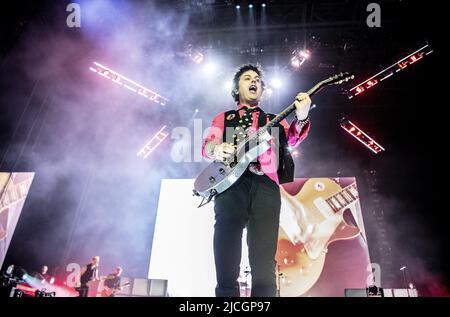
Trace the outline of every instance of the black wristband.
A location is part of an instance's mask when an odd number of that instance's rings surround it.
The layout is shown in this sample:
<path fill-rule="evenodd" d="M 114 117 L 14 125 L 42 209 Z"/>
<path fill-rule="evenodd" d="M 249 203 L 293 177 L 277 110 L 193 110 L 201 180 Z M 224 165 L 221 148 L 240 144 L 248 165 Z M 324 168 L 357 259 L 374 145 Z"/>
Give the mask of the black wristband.
<path fill-rule="evenodd" d="M 303 123 L 307 122 L 309 119 L 309 115 L 304 119 L 302 120 L 298 119 L 297 114 L 295 117 L 298 122 Z"/>

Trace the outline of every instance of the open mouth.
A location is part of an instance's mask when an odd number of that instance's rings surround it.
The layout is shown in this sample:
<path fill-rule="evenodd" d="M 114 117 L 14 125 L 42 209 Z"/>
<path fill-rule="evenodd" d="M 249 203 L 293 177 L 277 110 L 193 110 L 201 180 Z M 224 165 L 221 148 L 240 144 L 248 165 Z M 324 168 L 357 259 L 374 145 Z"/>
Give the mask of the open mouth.
<path fill-rule="evenodd" d="M 252 85 L 249 87 L 249 91 L 253 93 L 256 93 L 257 91 L 257 86 L 256 85 Z"/>

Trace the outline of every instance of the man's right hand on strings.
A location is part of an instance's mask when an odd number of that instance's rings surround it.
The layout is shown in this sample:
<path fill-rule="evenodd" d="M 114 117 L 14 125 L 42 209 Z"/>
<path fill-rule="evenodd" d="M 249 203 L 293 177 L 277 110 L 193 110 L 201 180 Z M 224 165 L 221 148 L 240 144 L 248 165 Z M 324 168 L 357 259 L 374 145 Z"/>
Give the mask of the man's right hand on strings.
<path fill-rule="evenodd" d="M 214 159 L 220 161 L 224 161 L 235 153 L 235 148 L 233 144 L 228 143 L 224 142 L 214 147 Z"/>

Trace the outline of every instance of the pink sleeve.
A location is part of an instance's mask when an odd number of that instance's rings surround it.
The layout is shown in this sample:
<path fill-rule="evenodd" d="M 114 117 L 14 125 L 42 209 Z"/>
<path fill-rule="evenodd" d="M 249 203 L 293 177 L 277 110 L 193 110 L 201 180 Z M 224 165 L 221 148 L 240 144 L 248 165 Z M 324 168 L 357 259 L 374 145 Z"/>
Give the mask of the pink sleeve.
<path fill-rule="evenodd" d="M 295 119 L 292 121 L 290 125 L 289 125 L 285 119 L 281 121 L 281 125 L 284 127 L 287 140 L 288 146 L 293 147 L 294 147 L 300 144 L 307 137 L 310 127 L 310 122 L 308 121 L 301 131 L 297 131 L 297 120 Z"/>
<path fill-rule="evenodd" d="M 203 141 L 202 146 L 202 155 L 203 157 L 207 157 L 204 150 L 205 148 L 206 143 L 210 142 L 211 141 L 215 141 L 218 143 L 216 144 L 221 144 L 224 130 L 224 112 L 218 114 L 212 121 L 211 125 L 208 129 L 206 136 Z"/>

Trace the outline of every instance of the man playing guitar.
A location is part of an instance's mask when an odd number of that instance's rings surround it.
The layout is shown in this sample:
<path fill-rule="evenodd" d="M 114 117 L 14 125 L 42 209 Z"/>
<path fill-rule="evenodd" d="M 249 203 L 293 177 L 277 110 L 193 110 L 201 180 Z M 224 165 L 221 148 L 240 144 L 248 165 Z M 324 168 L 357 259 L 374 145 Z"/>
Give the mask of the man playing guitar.
<path fill-rule="evenodd" d="M 122 290 L 125 285 L 120 285 L 121 279 L 122 269 L 119 265 L 115 270 L 114 273 L 109 274 L 106 278 L 104 282 L 104 287 L 102 293 L 102 297 L 114 297 L 116 292 L 119 290 Z"/>

